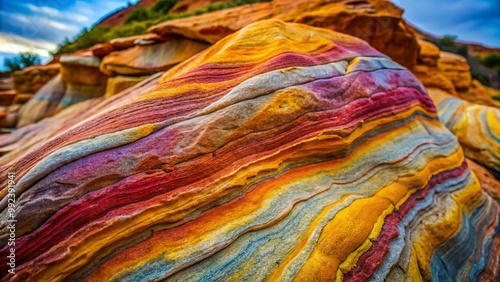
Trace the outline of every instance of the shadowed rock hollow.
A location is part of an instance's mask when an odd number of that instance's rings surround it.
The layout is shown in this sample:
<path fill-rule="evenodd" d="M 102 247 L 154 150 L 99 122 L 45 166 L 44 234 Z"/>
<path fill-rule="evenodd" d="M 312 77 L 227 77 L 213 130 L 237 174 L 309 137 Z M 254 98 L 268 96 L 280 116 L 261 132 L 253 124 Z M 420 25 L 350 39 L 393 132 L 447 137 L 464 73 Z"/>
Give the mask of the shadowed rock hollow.
<path fill-rule="evenodd" d="M 458 281 L 474 278 L 491 279 L 498 270 L 499 232 L 499 204 L 481 186 L 469 167 L 457 139 L 439 121 L 434 104 L 419 81 L 407 70 L 359 39 L 328 30 L 270 20 L 247 26 L 164 74 L 158 82 L 153 78 L 107 100 L 93 100 L 76 105 L 83 115 L 54 116 L 59 132 L 13 157 L 9 154 L 4 157 L 2 179 L 7 179 L 6 172 L 15 170 L 18 183 L 16 189 L 19 205 L 16 219 L 22 223 L 17 231 L 18 264 L 13 281 L 145 281 L 165 279 L 171 281 L 220 280 L 273 281 L 282 280 L 317 281 L 339 279 L 354 281 L 370 279 Z M 0 271 L 6 274 L 7 232 L 2 225 L 0 236 Z M 1 203 L 0 224 L 6 224 L 5 196 Z"/>

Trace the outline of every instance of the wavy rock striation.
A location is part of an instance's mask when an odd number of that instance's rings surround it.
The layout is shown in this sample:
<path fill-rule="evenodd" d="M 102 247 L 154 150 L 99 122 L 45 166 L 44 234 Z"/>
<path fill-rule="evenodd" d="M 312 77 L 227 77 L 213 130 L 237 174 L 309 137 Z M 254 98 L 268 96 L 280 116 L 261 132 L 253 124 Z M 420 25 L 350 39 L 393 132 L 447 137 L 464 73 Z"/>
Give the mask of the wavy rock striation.
<path fill-rule="evenodd" d="M 456 135 L 468 157 L 483 165 L 489 169 L 500 179 L 500 109 L 497 108 L 474 104 L 450 95 L 438 89 L 429 89 L 429 93 L 434 101 L 440 114 L 441 121 Z"/>
<path fill-rule="evenodd" d="M 419 64 L 414 68 L 414 72 L 427 89 L 437 107 L 441 121 L 447 126 L 450 131 L 456 135 L 464 150 L 466 156 L 485 166 L 500 179 L 500 109 L 496 107 L 495 91 L 482 86 L 479 82 L 470 78 L 469 67 L 463 57 L 445 52 L 441 52 L 436 61 L 436 52 L 440 52 L 433 44 L 420 40 L 421 47 L 419 57 Z"/>
<path fill-rule="evenodd" d="M 261 281 L 298 280 L 318 281 L 337 278 L 351 281 L 388 278 L 436 279 L 491 278 L 498 270 L 499 232 L 499 204 L 482 190 L 476 177 L 472 174 L 456 139 L 439 121 L 434 105 L 421 84 L 410 72 L 358 39 L 327 30 L 273 20 L 253 24 L 224 39 L 205 51 L 165 73 L 157 86 L 131 96 L 116 95 L 112 103 L 97 108 L 83 120 L 10 160 L 3 168 L 2 181 L 8 171 L 16 171 L 16 193 L 18 201 L 16 255 L 18 263 L 13 281 L 146 281 L 166 279 L 170 281 L 221 280 Z M 6 183 L 2 183 L 0 273 L 6 273 L 7 235 Z"/>

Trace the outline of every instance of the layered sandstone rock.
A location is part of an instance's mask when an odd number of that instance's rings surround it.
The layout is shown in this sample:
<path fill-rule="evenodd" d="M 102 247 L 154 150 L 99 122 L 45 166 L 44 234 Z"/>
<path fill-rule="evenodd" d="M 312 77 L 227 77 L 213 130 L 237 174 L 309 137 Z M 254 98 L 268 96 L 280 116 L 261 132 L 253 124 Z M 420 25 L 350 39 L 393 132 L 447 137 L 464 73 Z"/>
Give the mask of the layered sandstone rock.
<path fill-rule="evenodd" d="M 37 92 L 35 96 L 22 106 L 19 115 L 19 120 L 17 124 L 18 129 L 28 124 L 34 123 L 46 117 L 54 115 L 57 111 L 60 102 L 66 92 L 66 85 L 61 79 L 61 75 L 57 75 Z"/>
<path fill-rule="evenodd" d="M 12 103 L 13 104 L 23 104 L 30 100 L 34 95 L 33 93 L 16 93 L 16 95 Z"/>
<path fill-rule="evenodd" d="M 87 100 L 103 96 L 105 92 L 108 77 L 99 71 L 100 59 L 89 54 L 77 55 L 64 55 L 59 58 L 61 68 L 60 75 L 55 77 L 34 95 L 29 96 L 29 102 L 23 106 L 19 113 L 17 127 L 22 127 L 53 115 L 65 108 L 74 104 Z M 18 100 L 20 95 L 15 96 Z"/>
<path fill-rule="evenodd" d="M 419 45 L 420 47 L 418 59 L 418 64 L 420 65 L 424 65 L 430 67 L 436 67 L 438 66 L 438 62 L 440 58 L 440 52 L 439 48 L 435 45 L 429 42 L 422 40 L 418 40 Z"/>
<path fill-rule="evenodd" d="M 146 76 L 138 77 L 116 76 L 117 77 L 112 77 L 108 79 L 106 90 L 105 97 L 110 97 L 127 89 L 146 79 L 148 77 Z"/>
<path fill-rule="evenodd" d="M 14 89 L 13 88 L 13 81 L 12 77 L 9 77 L 5 78 L 0 78 L 0 91 L 5 91 Z"/>
<path fill-rule="evenodd" d="M 463 99 L 481 105 L 491 106 L 495 107 L 500 108 L 500 99 L 495 100 L 494 92 L 499 90 L 489 89 L 481 84 L 478 80 L 473 79 L 467 92 L 458 92 L 458 96 Z"/>
<path fill-rule="evenodd" d="M 142 91 L 127 91 L 81 110 L 82 115 L 60 120 L 58 134 L 38 144 L 3 156 L 2 194 L 7 194 L 6 173 L 15 168 L 18 205 L 16 220 L 21 223 L 16 230 L 16 275 L 8 278 L 14 281 L 58 281 L 69 280 L 104 281 L 287 280 L 312 281 L 342 279 L 351 280 L 444 280 L 489 279 L 498 271 L 499 233 L 499 203 L 481 189 L 479 181 L 472 173 L 456 139 L 439 121 L 435 107 L 419 81 L 410 72 L 356 38 L 327 30 L 273 20 L 250 25 L 166 73 L 157 85 Z M 2 200 L 0 218 L 0 273 L 7 273 L 7 202 Z"/>
<path fill-rule="evenodd" d="M 481 185 L 484 190 L 493 198 L 500 203 L 500 180 L 498 180 L 486 169 L 472 160 L 468 159 L 468 163 L 471 169 L 478 178 Z"/>
<path fill-rule="evenodd" d="M 413 71 L 429 92 L 438 109 L 441 121 L 455 134 L 463 147 L 466 156 L 486 167 L 498 177 L 500 177 L 500 127 L 500 108 L 495 107 L 497 103 L 492 94 L 495 90 L 490 90 L 481 85 L 477 80 L 472 80 L 466 60 L 461 56 L 441 51 L 437 66 L 434 60 L 429 60 L 429 54 L 435 54 L 435 47 L 424 41 L 420 41 L 421 47 L 419 59 L 420 64 L 415 67 Z"/>
<path fill-rule="evenodd" d="M 60 65 L 56 63 L 52 64 L 37 66 L 32 66 L 24 69 L 20 71 L 16 72 L 12 75 L 14 87 L 17 93 L 35 93 L 52 78 L 59 73 Z"/>
<path fill-rule="evenodd" d="M 16 96 L 16 91 L 12 89 L 13 90 L 6 90 L 0 91 L 0 106 L 10 106 L 13 102 Z"/>
<path fill-rule="evenodd" d="M 153 43 L 164 42 L 166 39 L 156 34 L 145 34 L 143 35 L 139 35 L 120 38 L 115 38 L 108 42 L 94 46 L 91 48 L 93 55 L 101 58 L 105 56 L 114 51 L 118 51 L 126 49 L 131 48 L 141 43 L 148 42 L 151 44 Z"/>
<path fill-rule="evenodd" d="M 188 39 L 171 39 L 163 43 L 146 45 L 136 45 L 135 47 L 122 51 L 113 52 L 106 56 L 103 60 L 100 67 L 101 71 L 109 75 L 128 75 L 137 76 L 144 75 L 166 70 L 179 63 L 187 59 L 205 49 L 209 46 L 208 44 Z"/>
<path fill-rule="evenodd" d="M 471 85 L 472 79 L 469 66 L 465 58 L 459 55 L 443 51 L 441 51 L 439 59 L 438 66 L 443 75 L 452 82 L 455 88 L 456 92 L 466 92 Z"/>
<path fill-rule="evenodd" d="M 67 83 L 75 84 L 92 85 L 105 85 L 108 77 L 104 75 L 99 71 L 100 59 L 96 57 L 72 56 L 64 56 L 60 58 L 61 66 L 61 79 Z"/>
<path fill-rule="evenodd" d="M 453 96 L 438 89 L 429 88 L 428 90 L 440 114 L 440 119 L 457 137 L 465 152 L 466 156 L 486 167 L 496 175 L 500 179 L 500 117 L 500 109 L 498 108 L 475 104 Z"/>
<path fill-rule="evenodd" d="M 18 118 L 18 113 L 20 109 L 20 105 L 18 104 L 14 104 L 7 107 L 1 107 L 0 112 L 0 127 L 4 132 L 4 129 L 9 128 L 14 128 L 16 125 Z"/>
<path fill-rule="evenodd" d="M 402 17 L 403 10 L 388 1 L 375 0 L 353 1 L 328 1 L 324 0 L 308 1 L 302 0 L 292 1 L 276 0 L 271 2 L 247 5 L 192 17 L 167 21 L 150 28 L 150 32 L 159 34 L 163 36 L 178 35 L 197 40 L 213 43 L 253 22 L 266 19 L 279 19 L 290 22 L 299 22 L 314 26 L 322 27 L 349 34 L 365 40 L 378 50 L 392 58 L 397 62 L 409 68 L 413 67 L 416 63 L 418 52 L 418 43 L 412 31 L 408 28 Z"/>
<path fill-rule="evenodd" d="M 498 108 L 500 108 L 500 89 L 495 89 L 487 87 L 486 88 L 487 92 L 490 97 L 491 97 L 492 105 Z"/>
<path fill-rule="evenodd" d="M 66 107 L 79 102 L 103 96 L 105 92 L 108 76 L 99 71 L 100 59 L 92 56 L 64 56 L 60 58 L 61 66 L 61 79 L 66 83 L 66 91 L 63 98 L 60 101 L 57 110 L 61 110 Z"/>
<path fill-rule="evenodd" d="M 159 79 L 161 72 L 148 78 L 144 81 L 133 86 L 113 97 L 107 99 L 101 98 L 92 99 L 72 105 L 60 111 L 56 110 L 57 114 L 51 117 L 44 117 L 44 119 L 38 122 L 29 124 L 19 128 L 11 134 L 0 135 L 0 155 L 4 155 L 0 160 L 0 167 L 10 165 L 13 161 L 22 157 L 34 146 L 51 138 L 61 132 L 64 131 L 92 115 L 98 113 L 104 109 L 131 99 L 135 96 L 147 91 L 153 87 Z"/>
<path fill-rule="evenodd" d="M 414 68 L 417 72 L 421 73 L 423 68 L 428 74 L 423 73 L 420 77 L 425 80 L 424 85 L 428 86 L 438 86 L 430 81 L 440 81 L 438 88 L 445 90 L 448 93 L 470 102 L 477 104 L 489 106 L 498 106 L 500 103 L 493 98 L 492 92 L 485 87 L 478 81 L 472 78 L 469 66 L 466 59 L 462 56 L 447 52 L 442 52 L 438 53 L 438 60 L 437 69 L 434 62 L 426 61 L 429 52 L 435 53 L 435 48 L 429 47 L 433 44 L 424 41 L 420 41 L 421 51 L 419 57 L 420 65 Z M 443 81 L 443 77 L 453 85 L 453 90 L 449 89 L 449 84 Z M 428 50 L 432 48 L 433 52 Z"/>

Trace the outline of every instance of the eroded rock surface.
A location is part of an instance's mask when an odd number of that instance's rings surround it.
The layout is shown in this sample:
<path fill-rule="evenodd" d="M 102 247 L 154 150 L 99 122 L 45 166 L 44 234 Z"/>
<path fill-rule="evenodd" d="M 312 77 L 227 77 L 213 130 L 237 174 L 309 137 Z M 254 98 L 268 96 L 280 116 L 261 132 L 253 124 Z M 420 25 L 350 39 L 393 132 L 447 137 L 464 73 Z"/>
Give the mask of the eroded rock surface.
<path fill-rule="evenodd" d="M 261 20 L 272 19 L 278 19 L 290 22 L 297 22 L 330 29 L 355 36 L 364 40 L 383 53 L 389 55 L 392 59 L 408 68 L 412 68 L 416 63 L 418 55 L 418 45 L 416 37 L 402 18 L 403 10 L 389 1 L 374 0 L 354 1 L 350 0 L 336 1 L 317 0 L 313 1 L 300 0 L 294 1 L 276 0 L 271 2 L 247 5 L 192 17 L 167 21 L 150 28 L 150 32 L 156 33 L 163 36 L 180 35 L 185 37 L 210 43 L 214 43 L 228 35 L 250 24 Z"/>
<path fill-rule="evenodd" d="M 112 52 L 103 59 L 100 68 L 102 72 L 111 75 L 122 75 L 139 76 L 167 70 L 173 66 L 189 58 L 207 48 L 208 44 L 188 39 L 171 39 L 163 43 L 146 45 L 136 45 L 132 48 L 121 51 Z"/>
<path fill-rule="evenodd" d="M 467 157 L 483 165 L 500 178 L 500 110 L 495 99 L 495 90 L 484 87 L 477 80 L 472 80 L 467 62 L 463 57 L 445 52 L 440 52 L 437 65 L 434 60 L 429 60 L 430 54 L 435 57 L 436 50 L 431 43 L 420 41 L 422 46 L 419 58 L 420 64 L 414 68 L 414 73 L 425 86 L 437 107 L 440 119 L 459 140 Z"/>
<path fill-rule="evenodd" d="M 20 71 L 16 72 L 12 75 L 14 89 L 15 89 L 17 93 L 29 93 L 33 94 L 35 93 L 52 78 L 59 73 L 60 66 L 57 62 L 53 64 L 46 65 L 40 66 L 32 66 L 24 69 Z"/>
<path fill-rule="evenodd" d="M 17 265 L 12 281 L 54 281 L 73 280 L 94 281 L 127 280 L 131 281 L 286 280 L 312 281 L 340 279 L 359 280 L 405 277 L 411 280 L 466 280 L 471 277 L 488 280 L 498 272 L 499 232 L 499 204 L 481 188 L 479 181 L 472 173 L 457 140 L 439 121 L 434 104 L 419 81 L 407 70 L 358 39 L 328 30 L 273 20 L 251 24 L 166 73 L 156 86 L 115 96 L 88 108 L 83 117 L 64 118 L 56 135 L 22 151 L 4 156 L 1 194 L 6 195 L 6 172 L 16 169 L 18 206 L 16 218 L 21 223 L 16 231 Z M 0 235 L 0 273 L 6 273 L 7 234 L 3 226 Z M 5 226 L 7 215 L 5 199 L 1 203 L 0 225 Z"/>

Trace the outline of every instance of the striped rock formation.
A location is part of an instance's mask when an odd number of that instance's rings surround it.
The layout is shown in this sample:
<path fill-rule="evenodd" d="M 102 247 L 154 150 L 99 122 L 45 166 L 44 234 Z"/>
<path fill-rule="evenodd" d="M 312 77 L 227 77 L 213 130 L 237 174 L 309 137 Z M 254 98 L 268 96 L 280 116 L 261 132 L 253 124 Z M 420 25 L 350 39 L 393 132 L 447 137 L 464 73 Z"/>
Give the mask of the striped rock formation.
<path fill-rule="evenodd" d="M 500 179 L 500 109 L 498 108 L 474 104 L 448 94 L 441 90 L 430 88 L 428 91 L 437 107 L 441 121 L 456 135 L 461 145 L 464 149 L 466 156 L 485 166 L 489 169 Z"/>
<path fill-rule="evenodd" d="M 148 76 L 135 77 L 121 76 L 118 76 L 114 77 L 110 77 L 107 82 L 106 91 L 104 96 L 109 97 L 119 93 L 141 82 L 148 78 Z"/>
<path fill-rule="evenodd" d="M 499 232 L 499 204 L 484 191 L 470 170 L 456 138 L 439 122 L 435 107 L 421 84 L 410 72 L 358 39 L 324 29 L 272 20 L 250 25 L 164 74 L 158 84 L 144 92 L 129 96 L 117 95 L 109 106 L 93 107 L 94 112 L 72 127 L 67 127 L 49 140 L 38 144 L 3 166 L 2 180 L 7 179 L 6 172 L 15 172 L 18 207 L 16 216 L 16 275 L 3 278 L 16 281 L 148 281 L 165 279 L 169 281 L 222 280 L 259 281 L 296 280 L 300 281 L 390 279 L 491 279 L 498 270 Z M 2 183 L 0 210 L 0 273 L 6 273 L 8 249 L 5 225 L 8 215 L 5 198 L 7 183 Z"/>
<path fill-rule="evenodd" d="M 463 57 L 442 51 L 436 59 L 436 53 L 439 52 L 438 48 L 430 43 L 423 41 L 419 41 L 421 46 L 418 63 L 413 72 L 425 86 L 437 107 L 440 119 L 458 139 L 464 150 L 466 156 L 486 167 L 500 180 L 500 109 L 495 98 L 496 91 L 482 86 L 478 81 L 470 79 L 469 67 Z"/>
<path fill-rule="evenodd" d="M 141 35 L 138 35 L 126 37 L 117 38 L 113 39 L 108 42 L 101 44 L 94 45 L 91 49 L 94 56 L 101 57 L 101 58 L 105 56 L 114 51 L 118 51 L 134 47 L 137 42 L 143 42 L 147 41 L 148 42 L 155 43 L 164 42 L 165 38 L 155 34 L 145 34 Z"/>
<path fill-rule="evenodd" d="M 0 155 L 4 155 L 0 159 L 0 166 L 9 166 L 16 160 L 24 156 L 31 148 L 39 143 L 44 142 L 85 119 L 118 103 L 120 103 L 124 100 L 128 100 L 141 93 L 151 88 L 158 80 L 161 73 L 159 73 L 149 77 L 148 79 L 135 85 L 120 93 L 114 97 L 105 99 L 103 97 L 92 99 L 72 105 L 62 110 L 52 117 L 48 117 L 36 123 L 30 124 L 17 129 L 13 133 L 0 135 Z"/>

